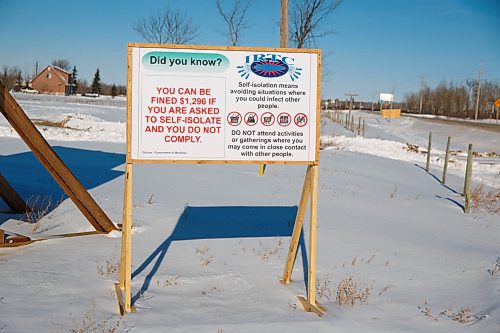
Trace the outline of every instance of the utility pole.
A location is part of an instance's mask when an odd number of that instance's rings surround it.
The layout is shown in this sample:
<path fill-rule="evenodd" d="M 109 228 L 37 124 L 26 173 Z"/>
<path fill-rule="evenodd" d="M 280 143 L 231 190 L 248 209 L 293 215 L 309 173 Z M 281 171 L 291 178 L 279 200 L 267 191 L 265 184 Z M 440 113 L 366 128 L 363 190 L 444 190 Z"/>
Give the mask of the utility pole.
<path fill-rule="evenodd" d="M 288 0 L 281 0 L 281 4 L 280 25 L 280 48 L 287 48 L 288 46 L 288 31 L 289 19 Z M 263 176 L 266 166 L 266 164 L 261 164 L 260 167 L 260 176 Z"/>
<path fill-rule="evenodd" d="M 475 118 L 473 119 L 477 120 L 479 111 L 480 94 L 481 88 L 481 78 L 483 70 L 482 60 L 480 63 L 480 68 L 479 70 L 478 81 L 477 98 L 476 103 Z"/>
<path fill-rule="evenodd" d="M 288 46 L 288 20 L 289 22 L 288 13 L 288 0 L 281 0 L 281 7 L 280 28 L 280 47 L 283 48 L 287 48 Z"/>
<path fill-rule="evenodd" d="M 390 107 L 391 111 L 393 109 L 393 105 L 395 97 L 394 98 L 395 94 L 394 96 L 395 90 L 395 88 L 393 88 L 392 93 L 392 99 L 390 103 Z"/>
<path fill-rule="evenodd" d="M 424 77 L 422 74 L 421 79 L 421 85 L 420 96 L 419 113 L 422 114 L 423 100 L 423 91 L 425 83 Z"/>

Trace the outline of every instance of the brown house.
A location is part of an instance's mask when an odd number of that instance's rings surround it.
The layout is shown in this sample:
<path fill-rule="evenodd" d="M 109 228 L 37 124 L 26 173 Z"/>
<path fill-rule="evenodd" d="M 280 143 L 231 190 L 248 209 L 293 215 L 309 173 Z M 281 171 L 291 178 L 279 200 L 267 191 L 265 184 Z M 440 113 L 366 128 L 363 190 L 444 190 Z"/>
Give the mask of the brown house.
<path fill-rule="evenodd" d="M 42 71 L 38 75 L 33 78 L 31 82 L 32 88 L 37 90 L 42 93 L 47 93 L 61 95 L 63 94 L 68 95 L 73 94 L 75 89 L 75 85 L 71 83 L 71 74 L 65 70 L 57 66 L 49 65 Z"/>

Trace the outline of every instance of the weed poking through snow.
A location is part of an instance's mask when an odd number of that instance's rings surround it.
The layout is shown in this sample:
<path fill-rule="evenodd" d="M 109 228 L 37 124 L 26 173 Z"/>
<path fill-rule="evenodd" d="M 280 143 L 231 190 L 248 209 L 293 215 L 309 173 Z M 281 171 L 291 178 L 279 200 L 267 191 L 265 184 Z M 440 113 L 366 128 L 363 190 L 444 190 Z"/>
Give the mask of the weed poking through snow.
<path fill-rule="evenodd" d="M 488 272 L 491 276 L 500 275 L 500 257 L 497 257 L 496 262 L 494 263 L 492 268 L 487 270 Z"/>
<path fill-rule="evenodd" d="M 175 275 L 174 276 L 168 277 L 164 279 L 162 283 L 158 277 L 156 281 L 158 286 L 162 285 L 163 287 L 167 287 L 175 285 L 179 284 L 178 283 L 179 276 Z"/>
<path fill-rule="evenodd" d="M 362 304 L 366 304 L 370 293 L 370 287 L 362 288 L 358 289 L 357 285 L 352 278 L 349 276 L 341 281 L 338 286 L 336 296 L 336 304 L 341 305 L 349 305 L 353 306 L 357 303 Z"/>
<path fill-rule="evenodd" d="M 25 221 L 32 225 L 32 232 L 35 233 L 40 232 L 41 224 L 41 220 L 51 211 L 61 203 L 64 199 L 63 197 L 58 201 L 54 201 L 51 196 L 34 196 L 28 199 L 26 203 L 27 205 L 27 209 L 25 213 Z"/>
<path fill-rule="evenodd" d="M 209 248 L 205 245 L 201 246 L 203 247 L 197 248 L 195 252 L 200 256 L 200 262 L 203 267 L 207 267 L 214 258 L 214 257 L 208 254 Z"/>
<path fill-rule="evenodd" d="M 473 209 L 476 211 L 480 209 L 484 209 L 492 214 L 500 214 L 500 190 L 495 189 L 491 189 L 487 191 L 485 190 L 483 185 L 476 186 L 471 192 L 471 198 Z"/>
<path fill-rule="evenodd" d="M 319 300 L 323 299 L 321 298 L 326 298 L 331 303 L 334 297 L 334 292 L 331 287 L 332 274 L 327 274 L 323 280 L 322 282 L 320 278 L 319 277 L 316 281 L 316 298 Z"/>
<path fill-rule="evenodd" d="M 116 248 L 111 257 L 106 259 L 104 265 L 99 265 L 96 261 L 96 264 L 97 274 L 102 277 L 111 277 L 115 279 L 119 279 L 120 264 L 120 260 L 117 253 L 118 253 Z"/>
<path fill-rule="evenodd" d="M 90 310 L 85 313 L 81 321 L 77 321 L 73 319 L 73 325 L 69 332 L 74 333 L 116 333 L 120 327 L 122 318 L 118 318 L 113 321 L 113 317 L 103 318 L 99 318 L 96 314 L 95 308 L 95 304 L 96 303 L 92 302 L 92 306 Z M 52 333 L 63 332 L 62 330 L 56 330 L 53 326 Z"/>

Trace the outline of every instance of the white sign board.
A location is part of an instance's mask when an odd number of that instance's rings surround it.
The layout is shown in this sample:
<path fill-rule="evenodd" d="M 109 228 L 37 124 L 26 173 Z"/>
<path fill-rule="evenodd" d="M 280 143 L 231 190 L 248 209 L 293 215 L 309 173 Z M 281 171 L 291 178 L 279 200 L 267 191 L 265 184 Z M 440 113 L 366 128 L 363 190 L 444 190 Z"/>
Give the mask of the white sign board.
<path fill-rule="evenodd" d="M 320 50 L 193 47 L 175 45 L 165 46 L 141 44 L 129 44 L 129 67 L 127 139 L 127 158 L 134 162 L 179 162 L 194 163 L 204 161 L 244 163 L 304 163 L 311 164 L 318 161 L 319 133 L 319 76 Z"/>
<path fill-rule="evenodd" d="M 394 100 L 394 94 L 386 93 L 380 93 L 380 97 L 379 100 L 385 102 L 393 102 Z"/>

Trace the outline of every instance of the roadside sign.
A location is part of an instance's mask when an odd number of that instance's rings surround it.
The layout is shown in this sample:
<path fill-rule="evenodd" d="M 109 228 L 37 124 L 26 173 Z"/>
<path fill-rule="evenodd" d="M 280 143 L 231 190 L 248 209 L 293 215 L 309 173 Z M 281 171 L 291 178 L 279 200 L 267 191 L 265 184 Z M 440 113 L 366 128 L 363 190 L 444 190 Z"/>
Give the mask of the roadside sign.
<path fill-rule="evenodd" d="M 280 49 L 171 45 L 129 44 L 129 100 L 127 128 L 127 160 L 136 163 L 158 162 L 171 163 L 179 162 L 188 163 L 210 162 L 215 163 L 290 163 L 313 164 L 319 161 L 319 114 L 320 50 Z"/>

